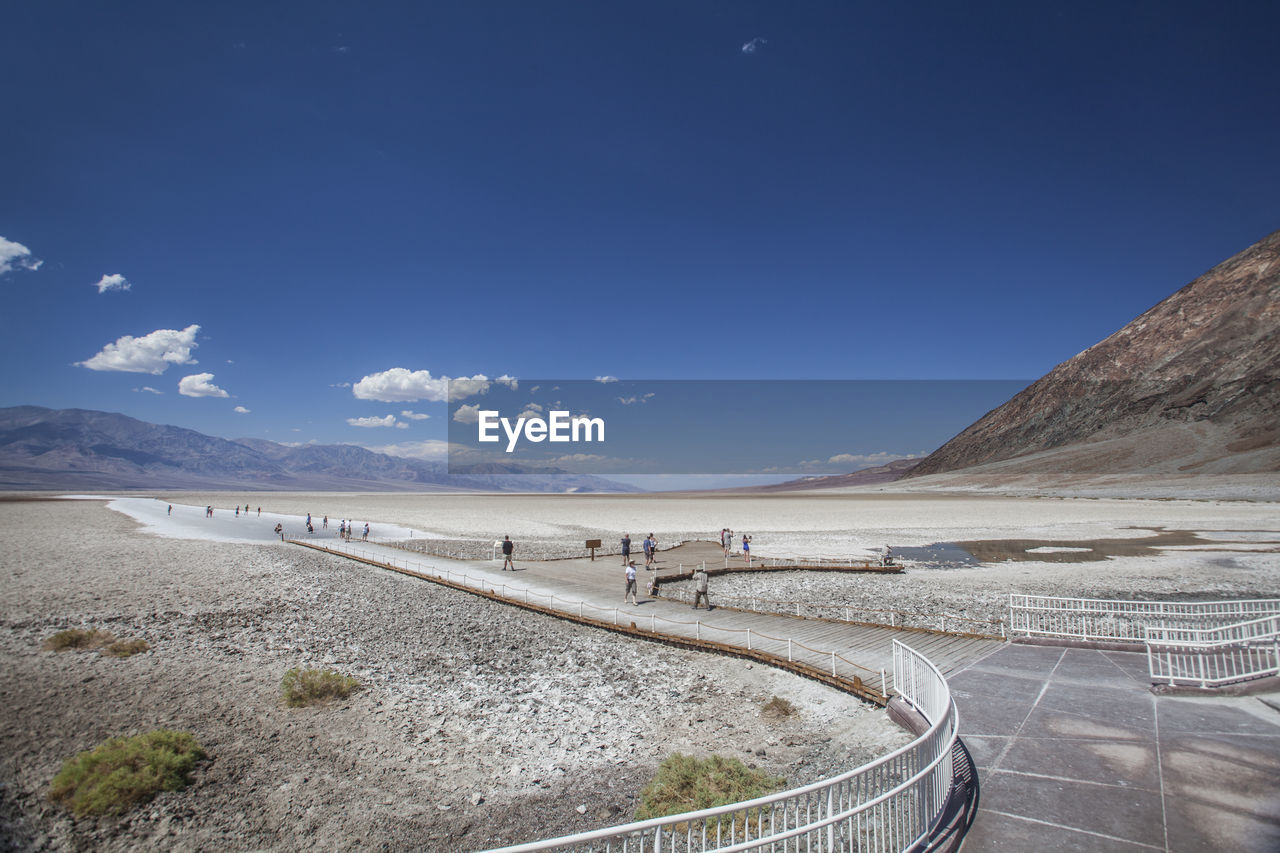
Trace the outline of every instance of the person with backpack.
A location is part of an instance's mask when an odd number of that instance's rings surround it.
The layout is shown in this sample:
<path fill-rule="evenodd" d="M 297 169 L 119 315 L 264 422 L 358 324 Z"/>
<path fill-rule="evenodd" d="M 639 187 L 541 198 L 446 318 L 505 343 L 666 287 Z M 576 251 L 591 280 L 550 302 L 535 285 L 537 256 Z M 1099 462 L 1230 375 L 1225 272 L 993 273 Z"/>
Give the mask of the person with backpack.
<path fill-rule="evenodd" d="M 709 602 L 708 591 L 709 578 L 704 565 L 700 565 L 693 573 L 693 579 L 695 587 L 695 600 L 693 604 L 693 609 L 699 609 L 699 602 L 704 603 L 709 612 L 712 608 Z"/>
<path fill-rule="evenodd" d="M 504 555 L 504 560 L 502 570 L 505 571 L 509 565 L 513 573 L 515 570 L 513 560 L 514 543 L 510 540 L 509 536 L 504 536 L 502 547 L 502 552 Z"/>
<path fill-rule="evenodd" d="M 625 568 L 630 561 L 631 541 L 629 533 L 625 533 L 621 540 L 622 556 L 622 563 Z"/>

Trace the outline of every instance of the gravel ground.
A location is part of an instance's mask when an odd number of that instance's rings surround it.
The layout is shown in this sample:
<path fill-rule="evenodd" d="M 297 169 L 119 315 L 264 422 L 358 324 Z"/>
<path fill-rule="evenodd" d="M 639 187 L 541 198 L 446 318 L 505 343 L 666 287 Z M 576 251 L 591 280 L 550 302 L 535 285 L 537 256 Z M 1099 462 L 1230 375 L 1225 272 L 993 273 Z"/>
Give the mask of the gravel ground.
<path fill-rule="evenodd" d="M 134 522 L 91 501 L 0 503 L 6 530 L 16 533 L 0 560 L 0 653 L 5 661 L 0 692 L 0 847 L 7 849 L 362 849 L 467 850 L 592 828 L 630 819 L 638 791 L 671 751 L 730 753 L 799 784 L 851 767 L 908 741 L 880 710 L 843 694 L 771 668 L 644 643 L 502 606 L 437 586 L 291 546 L 245 545 L 156 538 L 137 532 Z M 165 794 L 122 818 L 75 820 L 46 800 L 49 781 L 66 758 L 107 738 L 164 726 L 192 732 L 210 754 L 187 791 Z M 280 678 L 294 666 L 329 666 L 359 677 L 366 687 L 346 702 L 319 709 L 284 709 L 279 698 Z M 40 651 L 41 640 L 66 627 L 96 627 L 149 642 L 152 650 L 128 659 Z M 763 718 L 758 709 L 775 694 L 793 702 L 799 713 L 781 721 Z"/>

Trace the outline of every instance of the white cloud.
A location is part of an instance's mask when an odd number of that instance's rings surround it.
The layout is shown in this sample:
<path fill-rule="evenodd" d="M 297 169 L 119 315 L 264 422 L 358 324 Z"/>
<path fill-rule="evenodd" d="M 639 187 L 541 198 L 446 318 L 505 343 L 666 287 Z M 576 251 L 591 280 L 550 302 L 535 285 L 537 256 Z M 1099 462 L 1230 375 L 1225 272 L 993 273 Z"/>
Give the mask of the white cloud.
<path fill-rule="evenodd" d="M 461 377 L 449 380 L 449 393 L 455 401 L 468 397 L 487 393 L 490 383 L 487 377 L 481 374 L 470 377 Z"/>
<path fill-rule="evenodd" d="M 756 37 L 743 44 L 741 49 L 744 54 L 754 54 L 762 45 L 767 44 L 767 40 L 761 37 Z"/>
<path fill-rule="evenodd" d="M 245 414 L 250 413 L 251 410 L 243 406 L 237 406 L 232 410 L 236 413 Z"/>
<path fill-rule="evenodd" d="M 628 397 L 619 397 L 618 399 L 621 404 L 626 405 L 632 405 L 638 403 L 645 403 L 656 394 L 654 392 L 650 392 L 643 395 L 639 395 Z"/>
<path fill-rule="evenodd" d="M 393 427 L 397 425 L 397 421 L 394 415 L 389 415 L 382 418 L 372 417 L 348 418 L 345 421 L 352 426 L 368 428 L 385 427 Z"/>
<path fill-rule="evenodd" d="M 22 244 L 0 237 L 0 276 L 14 269 L 37 270 L 44 262 L 33 258 L 29 249 Z"/>
<path fill-rule="evenodd" d="M 366 445 L 366 449 L 376 452 L 398 457 L 434 461 L 439 461 L 447 458 L 449 450 L 449 442 L 437 439 L 414 442 L 404 442 L 380 446 Z"/>
<path fill-rule="evenodd" d="M 329 387 L 342 388 L 348 388 L 352 386 L 352 383 L 348 382 L 342 382 L 338 383 L 331 383 Z"/>
<path fill-rule="evenodd" d="M 144 392 L 162 396 L 163 392 L 159 390 L 149 386 L 141 386 L 143 387 L 131 389 L 135 392 L 139 393 Z"/>
<path fill-rule="evenodd" d="M 415 402 L 421 400 L 439 402 L 448 401 L 451 391 L 455 401 L 479 394 L 487 393 L 491 381 L 483 374 L 453 379 L 447 376 L 433 377 L 428 370 L 411 371 L 405 368 L 396 367 L 382 372 L 367 375 L 352 387 L 353 395 L 359 399 L 372 400 L 383 402 Z M 505 375 L 494 381 L 513 387 L 516 380 Z"/>
<path fill-rule="evenodd" d="M 172 364 L 194 364 L 198 362 L 190 356 L 191 350 L 196 347 L 195 338 L 201 327 L 193 324 L 182 330 L 160 329 L 139 338 L 127 335 L 121 337 L 114 343 L 107 344 L 100 353 L 87 360 L 76 365 L 99 371 L 111 371 L 161 374 Z"/>
<path fill-rule="evenodd" d="M 192 397 L 216 397 L 223 398 L 230 397 L 227 392 L 212 383 L 215 374 L 209 373 L 201 373 L 183 377 L 178 384 L 180 395 Z"/>
<path fill-rule="evenodd" d="M 98 289 L 99 294 L 105 293 L 111 291 L 127 291 L 131 289 L 131 284 L 122 274 L 118 274 L 103 275 L 101 279 L 95 285 Z"/>
<path fill-rule="evenodd" d="M 412 402 L 420 400 L 446 401 L 448 396 L 448 377 L 432 377 L 428 370 L 414 371 L 398 367 L 381 372 L 367 375 L 352 386 L 352 391 L 355 398 L 385 402 Z"/>
<path fill-rule="evenodd" d="M 493 380 L 494 383 L 503 385 L 512 390 L 518 390 L 518 380 L 514 377 L 505 374 L 498 377 Z"/>
<path fill-rule="evenodd" d="M 544 407 L 535 403 L 529 403 L 524 410 L 516 417 L 525 419 L 527 420 L 540 417 Z"/>
<path fill-rule="evenodd" d="M 459 423 L 472 424 L 478 423 L 479 419 L 478 414 L 480 407 L 477 403 L 476 405 L 461 405 L 454 413 L 452 420 Z"/>
<path fill-rule="evenodd" d="M 400 416 L 410 420 L 423 420 L 428 419 L 431 415 L 424 413 L 419 413 L 409 410 L 402 410 Z"/>
<path fill-rule="evenodd" d="M 610 375 L 605 375 L 603 376 L 597 376 L 594 381 L 604 384 L 618 382 L 618 378 Z M 558 389 L 552 389 L 557 391 Z"/>
<path fill-rule="evenodd" d="M 920 454 L 907 454 L 882 452 L 866 454 L 856 454 L 844 453 L 833 455 L 825 460 L 819 459 L 801 461 L 800 466 L 809 468 L 832 465 L 851 466 L 858 466 L 850 470 L 857 470 L 863 468 L 880 466 L 899 459 L 905 459 L 915 458 Z"/>

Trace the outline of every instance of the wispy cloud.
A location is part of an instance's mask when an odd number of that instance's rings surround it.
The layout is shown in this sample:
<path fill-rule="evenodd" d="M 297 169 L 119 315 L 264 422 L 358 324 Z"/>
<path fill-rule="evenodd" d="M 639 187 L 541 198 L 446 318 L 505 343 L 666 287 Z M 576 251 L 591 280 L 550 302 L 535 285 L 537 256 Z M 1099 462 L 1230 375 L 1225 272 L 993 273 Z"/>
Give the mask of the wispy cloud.
<path fill-rule="evenodd" d="M 655 395 L 654 391 L 649 393 L 627 397 L 619 397 L 618 399 L 621 404 L 626 405 L 633 405 L 637 403 L 645 403 Z"/>
<path fill-rule="evenodd" d="M 141 337 L 123 336 L 113 343 L 107 344 L 102 351 L 85 361 L 75 364 L 96 371 L 110 371 L 161 374 L 172 364 L 194 364 L 198 362 L 189 355 L 192 349 L 198 346 L 194 340 L 201 327 L 193 324 L 181 330 L 159 329 Z"/>
<path fill-rule="evenodd" d="M 602 376 L 596 376 L 594 381 L 604 384 L 612 383 L 619 381 L 617 377 L 609 375 Z"/>
<path fill-rule="evenodd" d="M 179 382 L 179 391 L 180 395 L 191 397 L 210 397 L 225 398 L 230 396 L 226 391 L 213 384 L 214 373 L 200 373 L 183 377 Z"/>
<path fill-rule="evenodd" d="M 15 269 L 36 270 L 42 265 L 43 261 L 33 258 L 29 249 L 22 244 L 0 237 L 0 275 L 7 273 Z"/>
<path fill-rule="evenodd" d="M 163 392 L 150 386 L 142 386 L 142 387 L 131 389 L 135 392 L 140 393 L 149 393 L 157 395 L 163 395 Z"/>
<path fill-rule="evenodd" d="M 245 414 L 250 413 L 251 410 L 243 406 L 237 406 L 232 410 L 236 413 Z"/>
<path fill-rule="evenodd" d="M 406 442 L 384 445 L 365 445 L 366 449 L 376 452 L 398 457 L 432 461 L 439 461 L 447 458 L 449 451 L 449 442 L 437 439 L 412 442 Z"/>
<path fill-rule="evenodd" d="M 98 289 L 99 294 L 116 291 L 127 291 L 131 290 L 131 283 L 121 274 L 116 274 L 104 275 L 95 285 Z"/>
<path fill-rule="evenodd" d="M 402 410 L 400 416 L 410 420 L 424 420 L 429 418 L 430 414 L 415 412 L 411 410 Z"/>
<path fill-rule="evenodd" d="M 743 44 L 741 49 L 743 53 L 748 55 L 756 53 L 762 45 L 767 44 L 767 40 L 761 37 L 756 37 Z"/>

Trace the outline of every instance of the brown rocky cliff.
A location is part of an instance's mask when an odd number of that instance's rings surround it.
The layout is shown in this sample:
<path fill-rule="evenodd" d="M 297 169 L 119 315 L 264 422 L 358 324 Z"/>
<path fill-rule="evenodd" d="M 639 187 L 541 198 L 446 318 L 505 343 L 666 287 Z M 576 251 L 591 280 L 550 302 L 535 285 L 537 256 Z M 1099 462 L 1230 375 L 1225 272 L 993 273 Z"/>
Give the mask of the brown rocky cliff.
<path fill-rule="evenodd" d="M 1057 367 L 1002 406 L 984 416 L 906 473 L 908 478 L 962 469 L 1070 445 L 1159 432 L 1177 424 L 1207 423 L 1213 427 L 1203 431 L 1223 455 L 1280 444 L 1280 230 L 1207 272 L 1109 337 Z"/>

